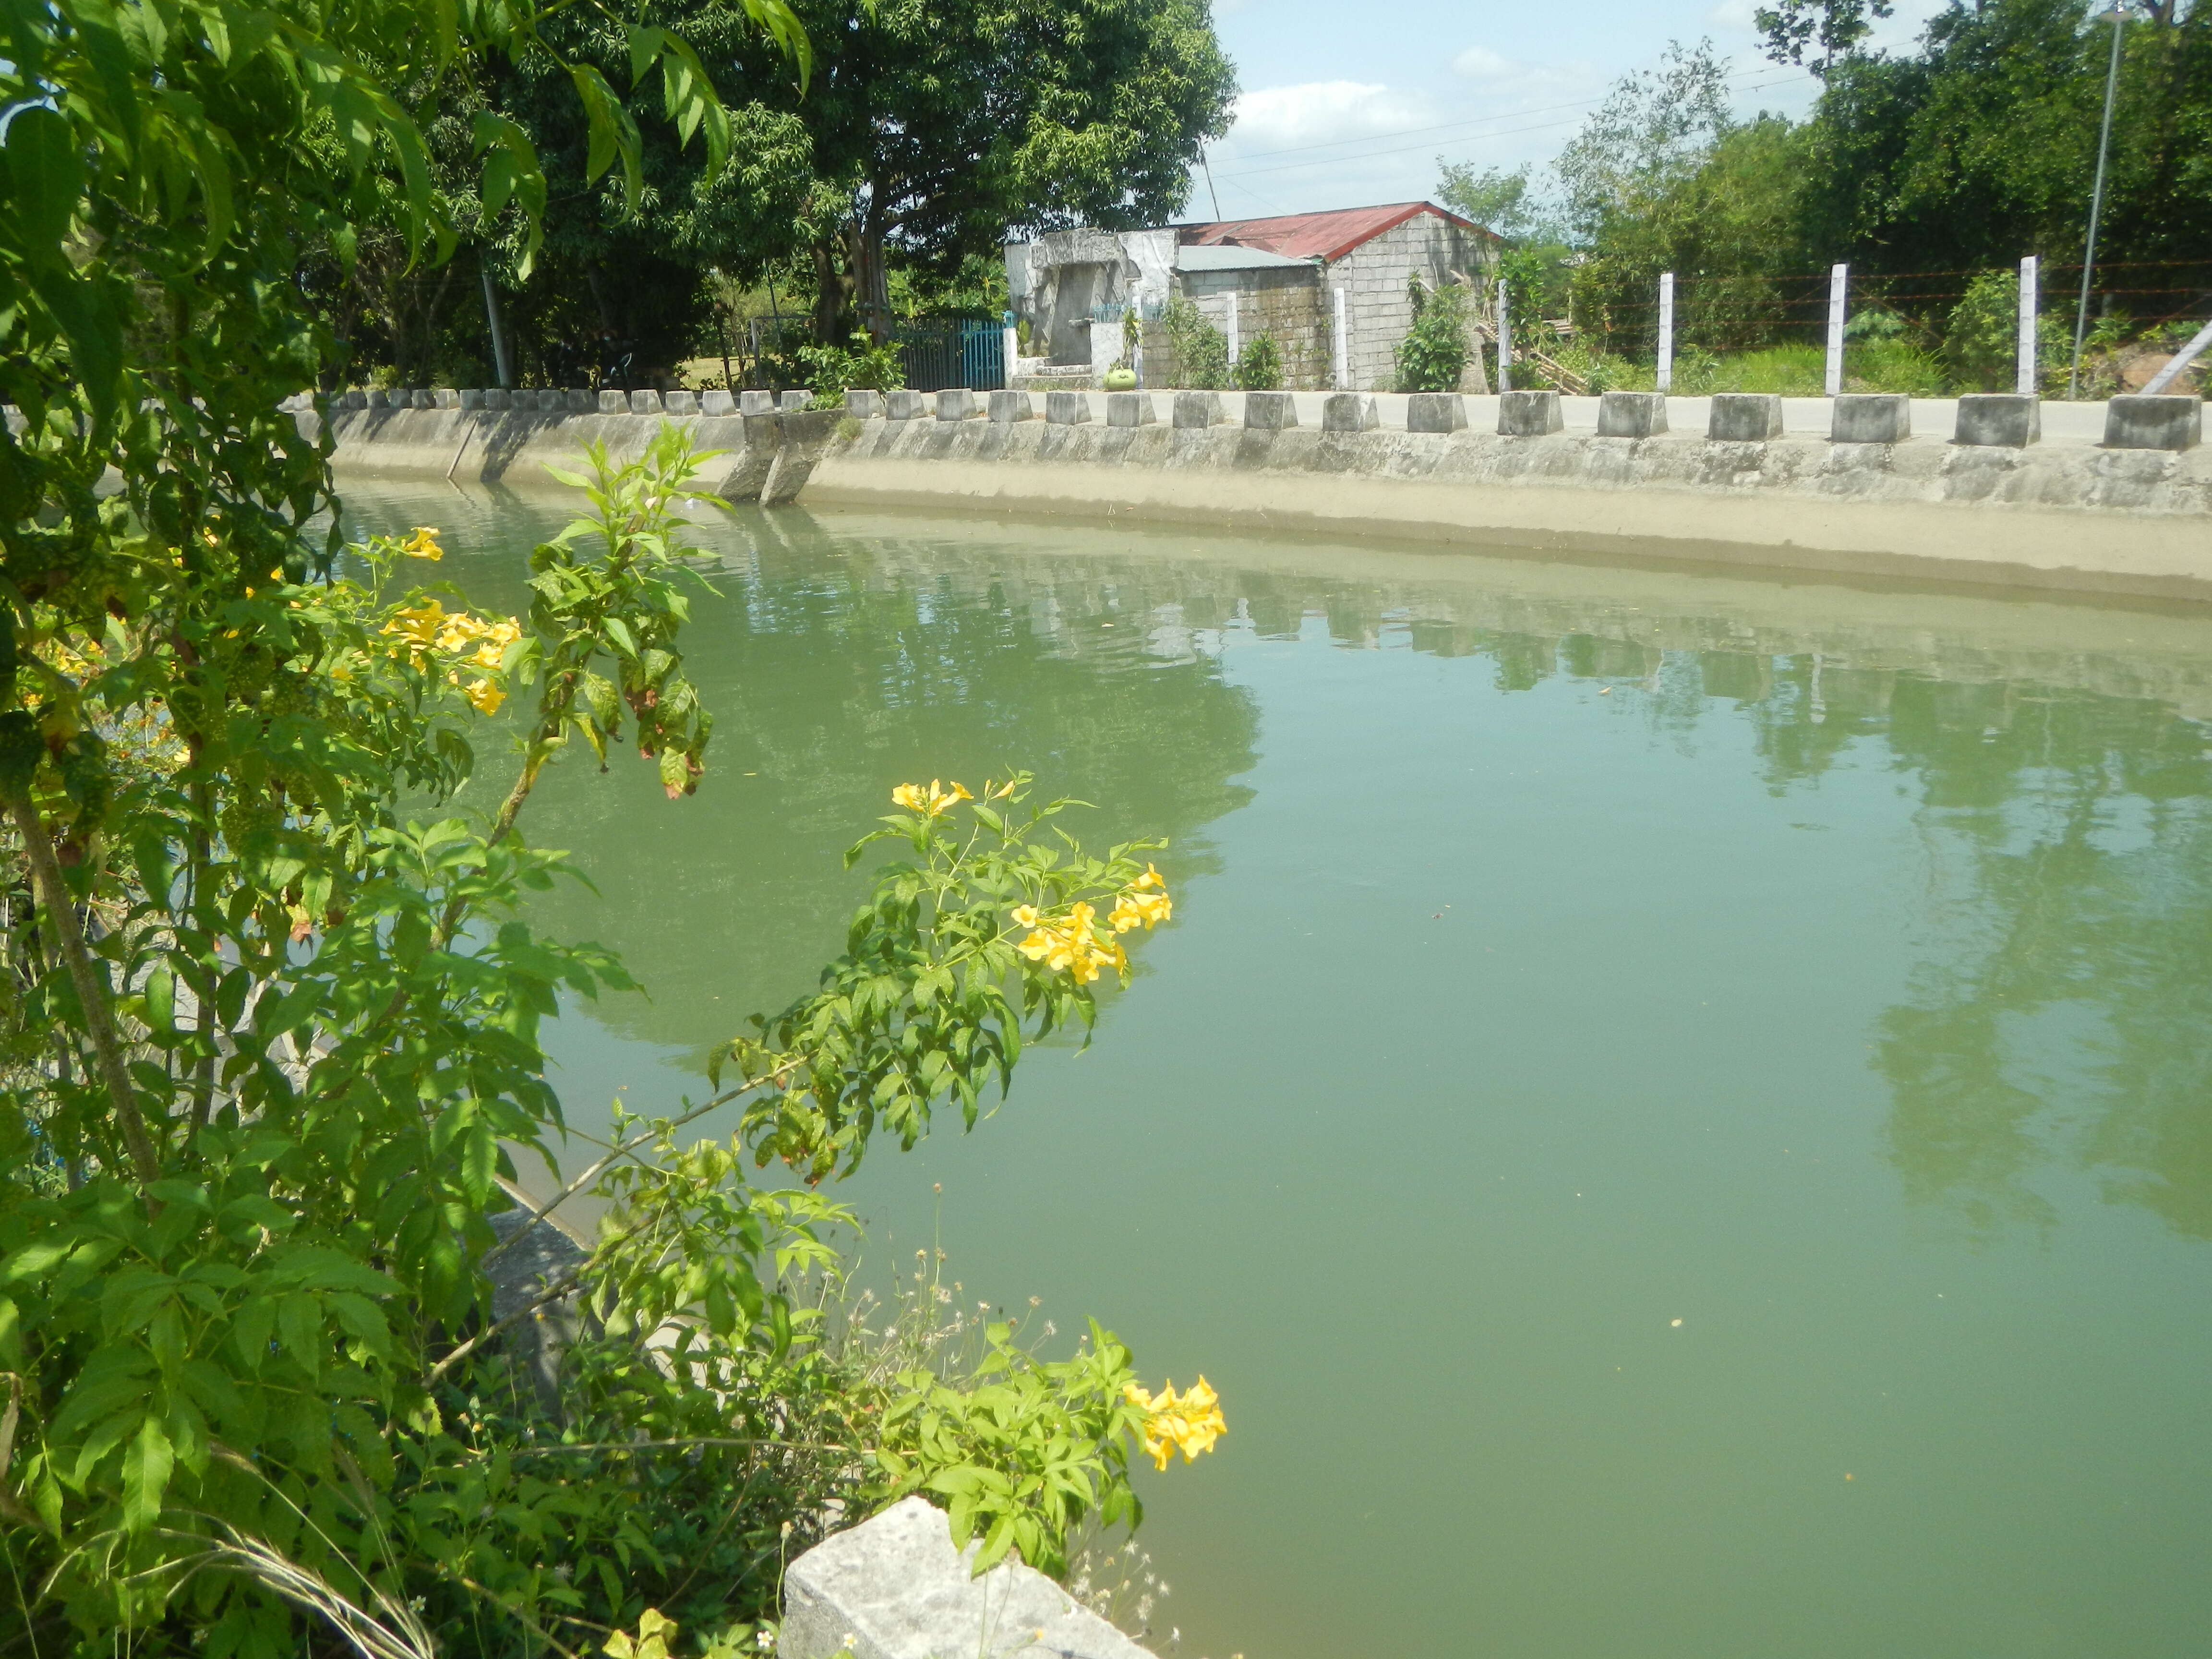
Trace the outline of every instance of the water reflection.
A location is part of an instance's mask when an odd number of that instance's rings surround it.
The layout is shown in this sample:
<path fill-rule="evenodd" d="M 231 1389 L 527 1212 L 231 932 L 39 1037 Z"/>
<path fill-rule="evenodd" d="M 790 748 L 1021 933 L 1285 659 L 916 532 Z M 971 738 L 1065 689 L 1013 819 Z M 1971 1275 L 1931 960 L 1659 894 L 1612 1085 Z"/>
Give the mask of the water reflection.
<path fill-rule="evenodd" d="M 1318 624 L 1340 646 L 1486 660 L 1496 690 L 1514 694 L 1559 680 L 1599 683 L 1635 705 L 1656 738 L 1691 751 L 1711 744 L 1717 717 L 1747 722 L 1760 781 L 1771 793 L 1814 795 L 1838 764 L 1885 768 L 1911 798 L 1922 876 L 1909 986 L 1870 1033 L 1871 1057 L 1892 1095 L 1886 1142 L 1907 1195 L 1982 1232 L 2056 1216 L 2039 1182 L 2053 1165 L 2093 1173 L 2108 1199 L 2142 1206 L 2189 1237 L 2212 1237 L 2212 622 L 2196 615 L 1331 546 L 1011 524 L 750 512 L 712 534 L 721 560 L 689 637 L 694 671 L 716 714 L 715 769 L 696 803 L 668 811 L 643 769 L 558 773 L 535 810 L 538 840 L 571 848 L 599 887 L 548 902 L 544 924 L 616 947 L 649 984 L 651 998 L 610 1000 L 596 1015 L 623 1035 L 689 1053 L 800 991 L 836 942 L 824 927 L 860 891 L 833 856 L 915 768 L 975 779 L 1018 763 L 1102 807 L 1087 836 L 1164 830 L 1185 878 L 1213 867 L 1206 828 L 1244 803 L 1260 729 L 1254 698 L 1222 673 L 1224 640 L 1295 638 Z M 446 496 L 441 515 L 483 541 L 517 548 L 561 521 L 546 496 Z M 465 569 L 487 603 L 520 604 L 520 574 L 510 562 Z M 429 508 L 397 493 L 357 502 L 365 521 L 403 523 Z"/>

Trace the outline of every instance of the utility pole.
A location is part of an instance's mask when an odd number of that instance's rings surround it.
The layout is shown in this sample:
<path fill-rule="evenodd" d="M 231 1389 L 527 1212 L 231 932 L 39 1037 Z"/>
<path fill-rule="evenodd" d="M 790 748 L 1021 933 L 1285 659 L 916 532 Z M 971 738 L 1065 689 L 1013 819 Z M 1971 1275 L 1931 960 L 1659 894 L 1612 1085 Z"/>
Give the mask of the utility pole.
<path fill-rule="evenodd" d="M 2097 15 L 2097 21 L 2112 22 L 2112 36 L 2093 195 L 2086 240 L 2084 262 L 2069 380 L 2069 400 L 2078 398 L 2080 362 L 2085 335 L 2096 244 L 2106 172 L 2109 142 L 2121 53 L 2123 28 L 2130 15 L 2124 4 L 2115 4 L 2111 11 Z"/>

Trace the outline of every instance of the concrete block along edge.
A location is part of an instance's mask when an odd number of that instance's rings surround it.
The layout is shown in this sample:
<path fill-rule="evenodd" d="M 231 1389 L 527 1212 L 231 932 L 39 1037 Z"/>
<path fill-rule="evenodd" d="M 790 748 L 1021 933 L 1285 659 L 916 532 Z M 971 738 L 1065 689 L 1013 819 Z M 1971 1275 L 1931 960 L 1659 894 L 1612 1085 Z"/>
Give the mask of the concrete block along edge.
<path fill-rule="evenodd" d="M 664 395 L 664 406 L 667 413 L 673 415 L 686 415 L 697 413 L 699 410 L 698 398 L 694 392 L 683 391 L 672 391 Z"/>
<path fill-rule="evenodd" d="M 1714 441 L 1768 441 L 1784 436 L 1784 411 L 1782 398 L 1776 394 L 1716 393 L 1711 397 L 1707 436 Z"/>
<path fill-rule="evenodd" d="M 650 390 L 639 390 L 630 393 L 629 406 L 631 412 L 641 415 L 662 413 L 662 405 L 659 392 Z"/>
<path fill-rule="evenodd" d="M 793 413 L 808 411 L 811 407 L 813 395 L 811 390 L 802 388 L 784 391 L 779 396 L 777 406 L 780 412 Z"/>
<path fill-rule="evenodd" d="M 1279 392 L 1248 392 L 1244 400 L 1244 425 L 1248 429 L 1283 430 L 1297 427 L 1298 421 L 1293 393 Z"/>
<path fill-rule="evenodd" d="M 592 392 L 587 389 L 572 388 L 565 392 L 565 406 L 568 413 L 592 413 L 597 406 Z"/>
<path fill-rule="evenodd" d="M 896 390 L 887 394 L 885 412 L 888 418 L 896 422 L 921 418 L 927 411 L 923 394 L 909 390 Z"/>
<path fill-rule="evenodd" d="M 744 390 L 739 396 L 738 412 L 748 416 L 769 414 L 775 411 L 776 403 L 775 395 L 773 392 L 759 389 Z"/>
<path fill-rule="evenodd" d="M 1226 423 L 1228 416 L 1219 395 L 1212 391 L 1180 391 L 1176 395 L 1172 410 L 1172 424 L 1178 429 L 1203 428 Z"/>
<path fill-rule="evenodd" d="M 1507 391 L 1500 395 L 1498 428 L 1499 435 L 1537 438 L 1563 430 L 1564 415 L 1559 392 L 1553 390 Z"/>
<path fill-rule="evenodd" d="M 1597 433 L 1601 437 L 1643 439 L 1667 433 L 1669 429 L 1665 394 L 1658 392 L 1607 392 L 1601 395 Z"/>
<path fill-rule="evenodd" d="M 2112 448 L 2183 451 L 2197 447 L 2202 441 L 2202 398 L 2196 395 L 2131 395 L 2114 396 L 2107 404 L 2104 445 Z"/>
<path fill-rule="evenodd" d="M 601 414 L 617 414 L 628 412 L 629 401 L 626 394 L 618 390 L 606 389 L 599 392 L 598 409 Z"/>
<path fill-rule="evenodd" d="M 2040 401 L 2035 396 L 2013 393 L 1972 393 L 1959 397 L 1953 442 L 1970 447 L 2024 447 L 2040 440 Z"/>
<path fill-rule="evenodd" d="M 1464 396 L 1455 392 L 1418 392 L 1408 395 L 1407 409 L 1407 429 L 1410 432 L 1431 432 L 1444 433 L 1465 430 L 1468 425 Z"/>
<path fill-rule="evenodd" d="M 1060 1659 L 1152 1659 L 1148 1653 L 1114 1626 L 1075 1602 L 1056 1583 L 1026 1565 L 1005 1562 L 978 1578 L 969 1576 L 975 1543 L 956 1552 L 945 1513 L 911 1496 L 859 1526 L 832 1536 L 793 1562 L 785 1577 L 784 1614 L 777 1649 L 780 1659 L 830 1659 L 849 1645 L 854 1659 L 952 1659 L 952 1656 L 1031 1654 Z"/>
<path fill-rule="evenodd" d="M 1151 393 L 1139 391 L 1110 392 L 1106 394 L 1107 425 L 1111 428 L 1132 428 L 1156 422 L 1157 417 Z"/>
<path fill-rule="evenodd" d="M 872 389 L 848 389 L 844 396 L 844 413 L 853 418 L 866 421 L 884 414 L 884 394 Z"/>
<path fill-rule="evenodd" d="M 1029 421 L 1036 416 L 1030 395 L 1028 392 L 1001 389 L 989 392 L 988 400 L 988 416 L 992 422 L 1005 424 Z"/>
<path fill-rule="evenodd" d="M 1322 429 L 1327 432 L 1358 432 L 1376 429 L 1381 424 L 1378 406 L 1374 398 L 1356 392 L 1337 392 L 1325 397 L 1322 408 Z"/>
<path fill-rule="evenodd" d="M 702 414 L 712 416 L 726 416 L 736 413 L 736 402 L 732 393 L 726 390 L 709 390 L 701 394 L 700 405 Z"/>
<path fill-rule="evenodd" d="M 935 393 L 935 417 L 941 422 L 957 422 L 972 418 L 983 412 L 977 406 L 973 389 L 963 388 L 943 388 Z"/>
<path fill-rule="evenodd" d="M 1047 422 L 1054 424 L 1087 424 L 1091 417 L 1087 393 L 1070 391 L 1048 391 L 1046 394 Z"/>
<path fill-rule="evenodd" d="M 1911 439 L 1911 398 L 1902 393 L 1839 394 L 1832 401 L 1831 441 L 1844 443 L 1897 443 Z"/>

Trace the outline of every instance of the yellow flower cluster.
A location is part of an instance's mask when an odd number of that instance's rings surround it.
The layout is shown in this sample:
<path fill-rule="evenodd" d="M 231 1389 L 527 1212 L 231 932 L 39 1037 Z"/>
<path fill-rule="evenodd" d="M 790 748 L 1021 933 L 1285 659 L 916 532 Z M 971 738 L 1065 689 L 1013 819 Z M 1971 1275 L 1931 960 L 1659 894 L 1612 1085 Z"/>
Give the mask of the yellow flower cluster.
<path fill-rule="evenodd" d="M 461 659 L 447 677 L 453 684 L 460 684 L 459 668 L 470 667 L 493 672 L 500 667 L 506 647 L 521 636 L 520 624 L 513 618 L 494 621 L 462 612 L 447 612 L 437 598 L 426 596 L 416 606 L 398 611 L 383 627 L 383 634 L 399 639 L 417 660 L 431 649 Z M 495 712 L 503 702 L 505 692 L 489 678 L 475 678 L 463 693 L 474 708 L 487 714 Z"/>
<path fill-rule="evenodd" d="M 442 559 L 443 550 L 438 541 L 439 531 L 432 526 L 416 526 L 408 538 L 400 544 L 400 550 L 406 556 L 435 562 Z"/>
<path fill-rule="evenodd" d="M 942 815 L 960 801 L 973 799 L 973 795 L 956 781 L 948 788 L 940 781 L 933 780 L 926 787 L 913 782 L 895 787 L 891 796 L 894 805 L 933 818 Z"/>
<path fill-rule="evenodd" d="M 1156 1468 L 1164 1471 L 1175 1449 L 1181 1449 L 1188 1464 L 1210 1448 L 1227 1429 L 1217 1395 L 1202 1376 L 1178 1399 L 1170 1382 L 1156 1397 L 1133 1382 L 1125 1386 L 1125 1399 L 1148 1414 L 1139 1433 L 1143 1450 L 1155 1460 Z"/>
<path fill-rule="evenodd" d="M 1011 912 L 1013 922 L 1033 931 L 1017 948 L 1031 960 L 1045 962 L 1053 970 L 1069 972 L 1079 984 L 1096 981 L 1103 965 L 1120 970 L 1127 967 L 1127 955 L 1117 941 L 1101 941 L 1094 927 L 1097 912 L 1088 902 L 1074 904 L 1065 921 L 1056 922 L 1043 916 L 1033 906 L 1018 906 Z"/>
<path fill-rule="evenodd" d="M 1172 916 L 1172 902 L 1165 889 L 1164 879 L 1150 863 L 1146 872 L 1133 883 L 1130 888 L 1119 896 L 1109 920 L 1115 933 L 1125 933 L 1141 924 L 1146 930 Z"/>

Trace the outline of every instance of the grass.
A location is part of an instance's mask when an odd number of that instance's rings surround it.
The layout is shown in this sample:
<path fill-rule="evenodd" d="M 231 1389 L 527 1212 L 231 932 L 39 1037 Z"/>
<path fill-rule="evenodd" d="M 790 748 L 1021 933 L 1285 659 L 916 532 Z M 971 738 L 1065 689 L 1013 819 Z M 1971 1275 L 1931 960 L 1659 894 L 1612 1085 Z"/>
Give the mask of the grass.
<path fill-rule="evenodd" d="M 1826 356 L 1820 345 L 1793 344 L 1721 356 L 1686 345 L 1677 350 L 1670 392 L 1678 396 L 1703 396 L 1716 392 L 1767 393 L 1791 397 L 1818 397 L 1824 394 Z M 1848 341 L 1844 358 L 1844 391 L 1853 392 L 1902 392 L 1918 398 L 1949 397 L 1956 391 L 1942 362 L 1901 339 Z M 1556 353 L 1562 365 L 1590 380 L 1593 390 L 1654 390 L 1656 385 L 1653 363 L 1605 356 L 1570 347 Z M 1516 364 L 1516 377 L 1520 380 L 1525 372 Z"/>

